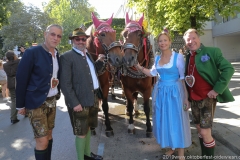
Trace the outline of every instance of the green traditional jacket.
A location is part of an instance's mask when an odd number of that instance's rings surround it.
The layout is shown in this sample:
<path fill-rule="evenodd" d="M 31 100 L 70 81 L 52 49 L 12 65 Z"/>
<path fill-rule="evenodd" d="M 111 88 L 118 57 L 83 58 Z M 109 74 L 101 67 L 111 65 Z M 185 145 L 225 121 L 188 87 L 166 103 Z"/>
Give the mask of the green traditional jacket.
<path fill-rule="evenodd" d="M 234 98 L 231 93 L 228 87 L 231 78 L 234 73 L 234 69 L 231 63 L 224 58 L 220 49 L 215 47 L 205 47 L 204 45 L 200 45 L 202 46 L 197 50 L 196 51 L 197 53 L 195 57 L 195 65 L 197 70 L 204 80 L 206 80 L 212 87 L 213 85 L 213 90 L 218 93 L 217 100 L 218 102 L 223 103 L 234 101 Z M 189 53 L 186 57 L 186 65 L 185 69 L 186 69 L 185 73 L 187 73 L 188 64 L 189 62 L 190 55 Z"/>

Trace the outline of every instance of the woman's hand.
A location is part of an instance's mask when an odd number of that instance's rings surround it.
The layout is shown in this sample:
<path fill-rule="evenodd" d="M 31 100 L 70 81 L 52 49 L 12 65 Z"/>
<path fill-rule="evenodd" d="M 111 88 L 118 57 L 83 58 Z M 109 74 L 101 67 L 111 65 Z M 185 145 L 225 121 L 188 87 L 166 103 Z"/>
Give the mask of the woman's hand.
<path fill-rule="evenodd" d="M 184 111 L 187 111 L 191 106 L 189 101 L 187 100 L 189 99 L 185 99 L 184 102 Z"/>

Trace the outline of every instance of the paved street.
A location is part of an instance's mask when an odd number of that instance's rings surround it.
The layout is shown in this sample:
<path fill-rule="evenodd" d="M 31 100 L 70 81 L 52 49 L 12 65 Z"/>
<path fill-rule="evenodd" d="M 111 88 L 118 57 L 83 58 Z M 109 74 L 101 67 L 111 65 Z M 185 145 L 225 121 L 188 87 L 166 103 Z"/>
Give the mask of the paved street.
<path fill-rule="evenodd" d="M 104 115 L 99 111 L 99 125 L 97 129 L 97 136 L 92 136 L 91 143 L 91 151 L 104 156 L 104 160 L 159 160 L 161 156 L 164 152 L 156 142 L 154 138 L 146 138 L 145 133 L 145 117 L 141 107 L 140 108 L 141 115 L 137 118 L 135 118 L 135 126 L 137 130 L 135 135 L 127 134 L 128 116 L 125 115 L 125 103 L 124 99 L 121 99 L 121 90 L 116 88 L 117 100 L 113 101 L 109 98 L 111 124 L 114 130 L 114 137 L 107 138 L 105 134 Z M 235 62 L 233 64 L 236 70 L 229 86 L 234 96 L 236 101 L 231 103 L 223 104 L 218 103 L 215 114 L 213 130 L 213 134 L 216 140 L 216 150 L 215 155 L 219 157 L 215 159 L 240 159 L 240 149 L 240 63 Z M 20 122 L 13 125 L 10 122 L 10 111 L 9 107 L 10 103 L 2 100 L 0 96 L 0 160 L 34 160 L 34 149 L 35 143 L 30 125 L 28 119 L 23 116 L 19 115 Z M 64 98 L 62 95 L 57 104 L 57 109 L 56 124 L 53 133 L 54 139 L 52 157 L 53 160 L 76 160 L 75 142 L 75 138 L 73 135 L 68 114 L 64 102 Z M 193 156 L 200 155 L 200 149 L 196 129 L 192 123 L 191 126 L 193 144 L 185 150 L 185 155 L 189 157 L 191 155 Z M 139 104 L 141 104 L 142 99 L 139 95 Z M 233 156 L 224 158 L 220 156 Z M 191 157 L 190 159 L 196 159 L 196 157 Z"/>

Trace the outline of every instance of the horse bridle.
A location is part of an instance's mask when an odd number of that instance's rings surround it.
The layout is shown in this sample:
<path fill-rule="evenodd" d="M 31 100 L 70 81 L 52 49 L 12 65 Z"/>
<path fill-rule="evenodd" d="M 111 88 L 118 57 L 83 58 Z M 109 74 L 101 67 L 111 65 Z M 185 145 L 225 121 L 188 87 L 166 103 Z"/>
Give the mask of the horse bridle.
<path fill-rule="evenodd" d="M 124 43 L 122 46 L 122 50 L 125 51 L 125 49 L 131 49 L 137 52 L 138 55 L 143 45 L 141 42 L 142 42 L 142 38 L 141 37 L 139 45 L 137 46 L 139 47 L 136 46 L 132 43 Z"/>
<path fill-rule="evenodd" d="M 116 41 L 112 42 L 108 47 L 105 43 L 103 43 L 101 38 L 98 37 L 100 36 L 97 36 L 98 40 L 99 40 L 101 45 L 104 50 L 105 54 L 104 56 L 103 65 L 107 71 L 113 74 L 114 74 L 116 69 L 115 66 L 113 72 L 112 70 L 108 70 L 107 63 L 109 66 L 113 66 L 109 63 L 108 59 L 109 61 L 109 52 L 112 48 L 116 47 L 120 47 L 121 48 L 122 46 L 120 42 Z"/>
<path fill-rule="evenodd" d="M 142 46 L 141 43 L 137 46 L 139 47 L 137 47 L 132 43 L 124 43 L 122 46 L 123 51 L 126 49 L 131 49 L 137 52 L 138 54 Z"/>
<path fill-rule="evenodd" d="M 104 59 L 104 63 L 108 63 L 109 56 L 109 52 L 112 48 L 116 47 L 120 47 L 121 49 L 122 44 L 121 46 L 120 42 L 116 41 L 112 42 L 108 47 L 105 43 L 103 43 L 101 38 L 97 37 L 99 39 L 100 43 L 103 48 L 106 55 Z"/>

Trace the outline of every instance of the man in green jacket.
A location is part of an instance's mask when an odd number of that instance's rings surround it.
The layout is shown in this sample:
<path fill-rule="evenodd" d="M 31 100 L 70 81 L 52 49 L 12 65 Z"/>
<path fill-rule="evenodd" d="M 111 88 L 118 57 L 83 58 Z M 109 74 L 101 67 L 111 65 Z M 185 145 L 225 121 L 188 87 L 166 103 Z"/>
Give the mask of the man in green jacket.
<path fill-rule="evenodd" d="M 196 29 L 188 29 L 184 34 L 183 38 L 184 38 L 186 45 L 191 52 L 186 57 L 186 69 L 185 73 L 186 75 L 185 80 L 188 86 L 189 98 L 191 102 L 191 106 L 194 122 L 197 128 L 201 146 L 202 154 L 202 159 L 213 159 L 214 154 L 215 142 L 212 136 L 211 131 L 216 104 L 217 102 L 224 103 L 234 101 L 234 99 L 231 93 L 228 88 L 229 82 L 234 72 L 234 69 L 230 62 L 223 57 L 220 49 L 215 47 L 206 47 L 201 44 L 199 35 Z"/>

